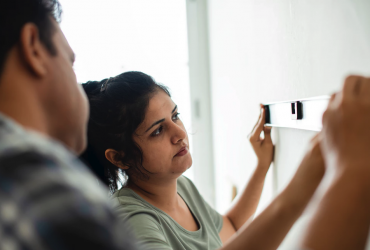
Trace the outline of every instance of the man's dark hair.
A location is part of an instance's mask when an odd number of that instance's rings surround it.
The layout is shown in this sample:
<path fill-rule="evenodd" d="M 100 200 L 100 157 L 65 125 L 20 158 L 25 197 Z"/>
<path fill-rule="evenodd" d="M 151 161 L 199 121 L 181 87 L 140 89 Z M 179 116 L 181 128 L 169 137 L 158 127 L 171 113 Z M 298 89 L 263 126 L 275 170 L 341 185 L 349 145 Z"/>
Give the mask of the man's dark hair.
<path fill-rule="evenodd" d="M 50 53 L 54 55 L 56 54 L 56 50 L 52 42 L 52 35 L 54 31 L 54 26 L 52 20 L 53 19 L 59 22 L 61 14 L 61 7 L 58 0 L 1 0 L 0 3 L 0 77 L 3 70 L 6 59 L 9 52 L 19 41 L 21 31 L 24 25 L 28 23 L 33 23 L 38 27 L 40 39 Z"/>

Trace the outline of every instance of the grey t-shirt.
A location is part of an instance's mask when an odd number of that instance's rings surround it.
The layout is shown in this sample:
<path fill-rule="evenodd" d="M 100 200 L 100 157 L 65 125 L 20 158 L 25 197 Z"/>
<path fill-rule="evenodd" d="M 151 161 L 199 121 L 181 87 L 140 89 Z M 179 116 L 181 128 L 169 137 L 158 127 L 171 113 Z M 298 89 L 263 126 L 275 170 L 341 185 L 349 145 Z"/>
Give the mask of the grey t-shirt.
<path fill-rule="evenodd" d="M 189 231 L 185 229 L 164 212 L 148 203 L 132 190 L 128 188 L 123 188 L 115 193 L 112 197 L 115 209 L 118 215 L 121 219 L 126 220 L 130 223 L 139 241 L 149 249 L 168 250 L 206 250 L 217 249 L 223 245 L 219 236 L 223 223 L 222 216 L 212 208 L 202 197 L 195 186 L 188 178 L 182 176 L 178 178 L 178 193 L 186 203 L 200 226 L 199 231 Z"/>

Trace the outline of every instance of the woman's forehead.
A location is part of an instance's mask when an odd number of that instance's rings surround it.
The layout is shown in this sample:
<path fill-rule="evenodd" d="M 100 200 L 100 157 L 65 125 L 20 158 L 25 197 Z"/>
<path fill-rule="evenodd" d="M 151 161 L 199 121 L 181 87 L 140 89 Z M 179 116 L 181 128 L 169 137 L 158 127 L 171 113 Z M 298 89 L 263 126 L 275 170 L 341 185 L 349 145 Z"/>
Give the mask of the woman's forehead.
<path fill-rule="evenodd" d="M 166 119 L 167 117 L 171 115 L 173 110 L 176 105 L 172 100 L 170 96 L 168 96 L 165 92 L 161 91 L 157 93 L 150 99 L 148 107 L 145 116 L 144 120 L 138 128 L 138 131 L 142 132 L 146 130 L 151 124 L 162 119 Z"/>
<path fill-rule="evenodd" d="M 163 91 L 159 91 L 150 99 L 147 111 L 146 116 L 145 118 L 149 118 L 153 116 L 164 114 L 168 115 L 168 113 L 171 114 L 171 112 L 176 105 L 175 104 L 172 100 L 170 96 L 169 96 Z"/>

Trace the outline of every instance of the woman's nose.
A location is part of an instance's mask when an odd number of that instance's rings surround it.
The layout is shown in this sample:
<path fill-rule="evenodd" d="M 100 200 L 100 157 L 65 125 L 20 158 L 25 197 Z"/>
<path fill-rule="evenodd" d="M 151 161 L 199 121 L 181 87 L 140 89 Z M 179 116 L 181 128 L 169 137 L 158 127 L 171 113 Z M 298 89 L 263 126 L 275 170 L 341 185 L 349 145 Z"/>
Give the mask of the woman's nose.
<path fill-rule="evenodd" d="M 173 124 L 173 134 L 171 139 L 173 144 L 177 144 L 178 143 L 186 138 L 186 131 L 184 127 L 180 125 L 176 124 Z"/>

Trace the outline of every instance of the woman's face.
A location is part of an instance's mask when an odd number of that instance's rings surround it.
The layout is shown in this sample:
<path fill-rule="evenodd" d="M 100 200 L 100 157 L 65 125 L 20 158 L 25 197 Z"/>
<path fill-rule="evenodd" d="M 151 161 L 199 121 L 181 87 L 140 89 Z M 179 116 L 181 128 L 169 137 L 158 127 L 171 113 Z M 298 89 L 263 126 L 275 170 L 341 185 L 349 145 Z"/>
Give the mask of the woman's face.
<path fill-rule="evenodd" d="M 187 134 L 183 124 L 179 117 L 177 107 L 169 96 L 165 92 L 160 90 L 150 99 L 149 105 L 143 122 L 136 131 L 136 135 L 134 135 L 134 140 L 141 148 L 143 152 L 143 164 L 144 168 L 153 173 L 152 177 L 161 178 L 176 178 L 188 169 L 192 164 L 192 159 L 189 150 L 189 143 Z"/>

